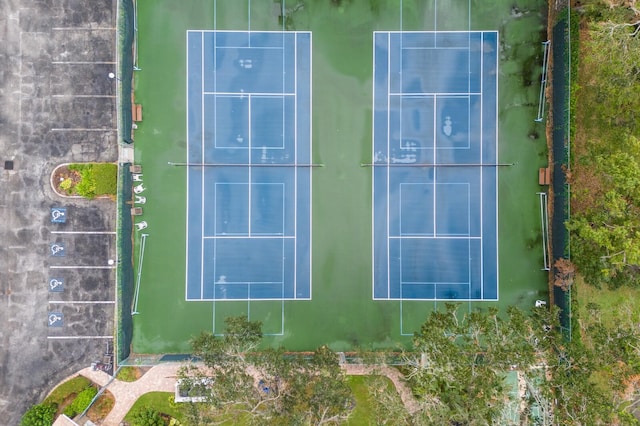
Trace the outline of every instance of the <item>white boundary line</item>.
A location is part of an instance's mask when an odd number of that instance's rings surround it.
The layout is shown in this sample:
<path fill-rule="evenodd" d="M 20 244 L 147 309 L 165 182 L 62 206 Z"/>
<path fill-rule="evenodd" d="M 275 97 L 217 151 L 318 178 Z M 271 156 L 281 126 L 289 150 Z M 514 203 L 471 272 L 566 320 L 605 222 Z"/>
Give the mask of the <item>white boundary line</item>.
<path fill-rule="evenodd" d="M 484 129 L 483 116 L 484 106 L 484 98 L 483 94 L 484 88 L 484 74 L 483 70 L 484 64 L 484 33 L 481 36 L 480 72 L 480 132 L 479 163 L 484 164 L 483 159 Z M 484 237 L 483 211 L 484 205 L 483 182 L 483 171 L 484 167 L 480 167 L 480 233 L 481 237 Z M 484 238 L 481 239 L 480 256 L 480 281 L 481 295 L 480 299 L 484 300 Z M 497 234 L 496 236 L 496 245 L 497 243 Z M 497 185 L 496 187 L 496 194 L 497 192 Z M 496 207 L 496 214 L 497 212 L 497 205 Z"/>
<path fill-rule="evenodd" d="M 386 228 L 385 233 L 386 245 L 387 281 L 387 298 L 390 298 L 390 284 L 391 280 L 390 269 L 390 242 L 389 238 L 390 230 L 390 208 L 389 204 L 390 190 L 390 168 L 387 164 L 386 169 L 387 178 L 386 197 L 386 216 L 385 220 Z M 387 34 L 387 97 L 387 139 L 386 143 L 387 151 L 387 163 L 389 163 L 390 155 L 390 97 L 389 95 L 391 87 L 391 49 L 390 42 L 391 38 L 390 34 Z"/>
<path fill-rule="evenodd" d="M 308 32 L 309 36 L 309 98 L 309 160 L 311 163 L 313 159 L 313 139 L 312 135 L 313 125 L 312 113 L 313 109 L 312 103 L 313 89 L 313 62 L 312 57 L 313 51 L 312 32 Z M 313 226 L 312 216 L 313 206 L 313 187 L 312 183 L 313 179 L 313 170 L 309 170 L 309 250 L 309 293 L 308 300 L 312 299 L 312 274 L 313 258 L 312 254 L 313 240 L 312 232 Z M 283 325 L 284 323 L 284 316 L 283 318 Z"/>
<path fill-rule="evenodd" d="M 498 216 L 499 212 L 498 195 L 499 194 L 498 187 L 499 183 L 498 178 L 499 171 L 496 167 L 495 174 L 495 196 L 496 202 L 495 206 L 496 254 L 496 299 L 499 299 L 500 292 L 499 287 L 500 282 L 499 277 L 499 223 Z M 500 75 L 499 70 L 499 51 L 496 54 L 496 64 L 495 83 L 496 87 L 495 92 L 495 113 L 496 117 L 495 132 L 495 161 L 498 162 L 499 142 L 498 134 L 499 130 L 499 124 L 498 120 L 499 116 L 499 107 L 498 109 L 499 95 L 498 76 Z M 500 44 L 499 39 L 499 32 L 496 30 L 496 45 L 499 50 Z M 484 32 L 483 34 L 483 40 L 484 38 Z"/>
<path fill-rule="evenodd" d="M 233 97 L 256 96 L 270 98 L 268 97 L 279 98 L 289 96 L 295 96 L 297 93 L 286 93 L 264 92 L 228 92 L 208 91 L 204 91 L 203 94 L 206 95 L 224 96 Z"/>
<path fill-rule="evenodd" d="M 248 182 L 248 236 L 251 237 L 251 221 L 252 199 L 252 132 L 251 113 L 252 107 L 251 96 L 248 96 L 248 127 L 247 131 L 248 143 L 248 165 L 247 169 L 248 177 L 247 176 Z"/>
<path fill-rule="evenodd" d="M 376 208 L 375 187 L 376 176 L 375 167 L 371 167 L 371 174 L 372 183 L 371 192 L 371 255 L 372 299 L 375 295 L 376 272 L 375 267 L 375 220 L 376 216 L 375 212 Z M 373 33 L 372 38 L 373 41 L 372 46 L 373 69 L 372 88 L 372 121 L 371 125 L 372 143 L 371 163 L 374 164 L 376 161 L 376 134 L 375 130 L 376 104 L 376 33 Z"/>
<path fill-rule="evenodd" d="M 201 117 L 200 127 L 201 133 L 201 157 L 203 162 L 205 159 L 205 141 L 204 122 L 205 118 L 204 101 L 204 96 L 203 92 L 205 88 L 205 76 L 204 78 L 205 69 L 204 65 L 205 61 L 205 51 L 204 46 L 205 42 L 204 33 L 201 33 L 201 52 L 200 56 L 201 62 Z M 206 172 L 205 168 L 202 168 L 201 173 L 201 202 L 200 211 L 201 215 L 200 232 L 202 237 L 204 230 L 205 202 L 205 176 Z M 200 251 L 200 296 L 203 297 L 204 293 L 204 239 L 201 238 Z M 213 48 L 214 68 L 215 70 L 216 47 L 215 32 L 214 35 L 214 44 Z M 215 77 L 216 75 L 214 71 L 214 88 L 215 86 Z M 214 111 L 215 109 L 215 101 L 214 103 Z"/>
<path fill-rule="evenodd" d="M 297 90 L 298 92 L 297 77 L 298 63 L 297 52 L 298 44 L 297 33 L 294 33 L 294 40 L 294 100 L 294 164 L 298 164 L 298 140 L 297 136 L 298 128 L 297 121 L 298 123 L 298 101 Z M 293 297 L 297 296 L 297 253 L 298 249 L 297 232 L 298 229 L 297 224 L 298 214 L 297 210 L 298 200 L 298 169 L 296 166 L 294 169 L 294 252 L 294 270 Z M 285 129 L 285 103 L 283 97 L 283 113 L 282 132 L 286 138 Z M 283 92 L 286 88 L 283 72 L 283 87 Z M 284 227 L 284 205 L 283 208 L 283 234 L 285 230 Z M 284 68 L 284 58 L 285 56 L 283 51 L 283 70 Z M 284 276 L 283 278 L 283 297 L 284 295 Z M 283 256 L 284 254 L 284 239 L 283 241 Z M 283 48 L 284 46 L 284 32 L 283 34 Z M 283 141 L 284 146 L 287 141 Z"/>
<path fill-rule="evenodd" d="M 186 174 L 186 219 L 185 252 L 185 300 L 188 300 L 189 278 L 190 265 L 189 260 L 189 253 L 190 229 L 189 224 L 190 174 L 190 169 L 187 167 Z M 189 132 L 189 77 L 189 32 L 187 31 L 185 39 L 186 63 L 185 93 L 186 101 L 185 114 L 186 130 L 186 163 L 190 163 L 189 152 L 190 145 Z M 200 172 L 204 173 L 203 167 Z"/>

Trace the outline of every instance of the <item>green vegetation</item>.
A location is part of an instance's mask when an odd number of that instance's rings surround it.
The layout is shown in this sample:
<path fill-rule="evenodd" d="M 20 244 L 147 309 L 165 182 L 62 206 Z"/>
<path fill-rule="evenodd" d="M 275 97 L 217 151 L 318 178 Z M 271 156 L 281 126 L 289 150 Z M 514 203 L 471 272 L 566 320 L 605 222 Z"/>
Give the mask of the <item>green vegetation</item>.
<path fill-rule="evenodd" d="M 139 379 L 138 375 L 139 371 L 137 367 L 130 367 L 127 366 L 120 368 L 116 376 L 117 379 L 126 382 L 133 382 Z"/>
<path fill-rule="evenodd" d="M 351 389 L 355 400 L 355 407 L 348 419 L 346 424 L 350 426 L 371 425 L 391 425 L 402 424 L 403 421 L 408 418 L 408 414 L 393 384 L 387 377 L 378 375 L 370 376 L 347 376 L 347 382 Z"/>
<path fill-rule="evenodd" d="M 338 356 L 326 347 L 318 348 L 307 360 L 301 356 L 285 356 L 283 349 L 255 352 L 262 338 L 261 324 L 242 317 L 227 317 L 224 337 L 218 337 L 208 333 L 202 333 L 192 341 L 193 353 L 204 361 L 205 367 L 185 366 L 179 374 L 186 396 L 206 396 L 207 403 L 183 403 L 185 418 L 189 424 L 221 423 L 232 419 L 245 419 L 247 423 L 310 424 L 337 423 L 346 420 L 353 408 L 354 402 L 352 392 L 338 363 Z"/>
<path fill-rule="evenodd" d="M 69 165 L 68 169 L 76 174 L 79 179 L 72 179 L 68 178 L 62 181 L 58 186 L 70 195 L 79 195 L 91 199 L 97 196 L 108 196 L 115 197 L 117 186 L 117 165 L 110 163 L 75 163 Z"/>
<path fill-rule="evenodd" d="M 63 383 L 54 389 L 45 399 L 43 403 L 58 406 L 68 397 L 72 395 L 76 395 L 91 386 L 91 381 L 83 376 L 77 376 Z"/>
<path fill-rule="evenodd" d="M 74 399 L 71 404 L 64 408 L 64 414 L 71 418 L 84 411 L 88 407 L 92 400 L 97 394 L 97 389 L 93 387 L 89 387 L 80 392 Z"/>
<path fill-rule="evenodd" d="M 583 41 L 580 58 L 579 91 L 577 95 L 581 108 L 578 112 L 578 130 L 573 150 L 574 158 L 571 177 L 573 193 L 572 216 L 568 226 L 572 233 L 572 258 L 587 283 L 599 287 L 604 285 L 614 288 L 625 286 L 637 287 L 640 283 L 640 193 L 640 158 L 639 122 L 640 100 L 637 95 L 640 90 L 640 39 L 637 35 L 637 25 L 631 23 L 639 18 L 632 9 L 624 7 L 607 7 L 591 2 L 581 25 L 585 28 L 582 34 Z"/>
<path fill-rule="evenodd" d="M 150 392 L 143 395 L 136 401 L 123 420 L 133 425 L 137 425 L 136 421 L 140 421 L 139 413 L 143 412 L 148 415 L 147 408 L 150 407 L 161 416 L 165 415 L 178 420 L 181 421 L 183 417 L 179 409 L 173 402 L 173 393 L 167 392 Z"/>
<path fill-rule="evenodd" d="M 49 426 L 53 423 L 54 417 L 56 410 L 54 406 L 50 404 L 38 404 L 31 407 L 24 415 L 21 420 L 20 426 Z"/>

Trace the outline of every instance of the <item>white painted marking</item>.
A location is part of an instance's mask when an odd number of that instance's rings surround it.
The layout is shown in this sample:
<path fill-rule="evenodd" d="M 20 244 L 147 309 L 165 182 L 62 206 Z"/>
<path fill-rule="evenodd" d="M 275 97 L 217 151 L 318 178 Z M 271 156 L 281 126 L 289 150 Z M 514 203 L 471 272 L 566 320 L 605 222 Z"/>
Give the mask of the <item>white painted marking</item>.
<path fill-rule="evenodd" d="M 83 266 L 77 265 L 67 266 L 57 265 L 53 265 L 48 267 L 51 269 L 115 269 L 116 267 L 115 265 L 111 266 Z"/>
<path fill-rule="evenodd" d="M 49 233 L 54 234 L 68 234 L 75 235 L 73 234 L 88 235 L 116 235 L 116 232 L 112 231 L 52 231 Z"/>
<path fill-rule="evenodd" d="M 57 305 L 60 304 L 115 304 L 115 301 L 71 301 L 53 300 L 49 300 L 48 303 Z"/>

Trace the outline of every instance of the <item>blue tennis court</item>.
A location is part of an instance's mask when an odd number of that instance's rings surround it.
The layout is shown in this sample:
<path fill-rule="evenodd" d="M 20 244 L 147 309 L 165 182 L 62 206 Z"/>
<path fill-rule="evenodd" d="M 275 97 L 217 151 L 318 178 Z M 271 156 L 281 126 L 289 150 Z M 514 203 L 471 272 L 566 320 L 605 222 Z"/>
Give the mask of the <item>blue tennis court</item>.
<path fill-rule="evenodd" d="M 311 298 L 311 120 L 311 32 L 187 31 L 187 207 L 186 300 L 277 300 Z"/>
<path fill-rule="evenodd" d="M 497 108 L 498 32 L 463 31 L 459 32 L 378 32 L 374 33 L 373 178 L 373 299 L 450 300 L 498 300 L 497 211 Z"/>

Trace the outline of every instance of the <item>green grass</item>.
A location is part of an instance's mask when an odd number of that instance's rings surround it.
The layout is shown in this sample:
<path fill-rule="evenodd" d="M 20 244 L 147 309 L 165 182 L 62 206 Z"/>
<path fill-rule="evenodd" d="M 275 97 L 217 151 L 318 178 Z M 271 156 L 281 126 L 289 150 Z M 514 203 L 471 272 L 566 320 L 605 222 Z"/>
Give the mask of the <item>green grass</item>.
<path fill-rule="evenodd" d="M 578 296 L 577 299 L 579 305 L 578 316 L 583 325 L 587 326 L 592 322 L 592 318 L 586 307 L 590 303 L 594 303 L 600 305 L 600 315 L 604 325 L 610 327 L 615 325 L 621 313 L 626 312 L 631 312 L 633 316 L 634 321 L 640 321 L 640 289 L 625 287 L 621 287 L 614 290 L 603 288 L 599 289 L 593 286 L 587 284 L 579 277 L 574 284 L 578 286 L 577 291 Z"/>
<path fill-rule="evenodd" d="M 347 376 L 347 382 L 353 393 L 356 403 L 355 408 L 349 419 L 347 424 L 353 426 L 372 424 L 371 412 L 372 410 L 372 397 L 368 390 L 368 384 L 371 383 L 374 378 L 373 376 Z"/>
<path fill-rule="evenodd" d="M 172 416 L 182 422 L 183 418 L 179 410 L 173 408 L 169 402 L 169 397 L 173 396 L 173 393 L 169 392 L 151 392 L 144 394 L 136 401 L 127 414 L 124 419 L 125 421 L 130 422 L 132 421 L 136 412 L 146 406 L 152 407 L 158 412 Z"/>
<path fill-rule="evenodd" d="M 137 375 L 137 371 L 138 371 L 137 367 L 124 367 L 120 368 L 116 376 L 117 379 L 126 382 L 133 382 L 137 380 L 138 379 Z"/>
<path fill-rule="evenodd" d="M 59 405 L 69 396 L 74 394 L 76 395 L 88 387 L 93 383 L 90 380 L 82 376 L 77 376 L 62 384 L 53 390 L 51 394 L 42 402 L 45 404 L 54 404 Z"/>

